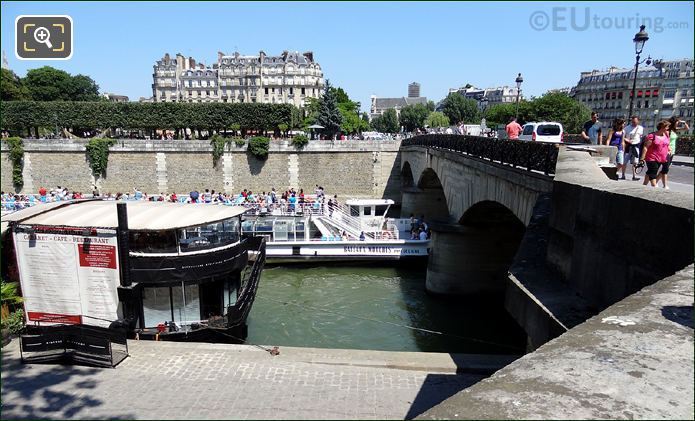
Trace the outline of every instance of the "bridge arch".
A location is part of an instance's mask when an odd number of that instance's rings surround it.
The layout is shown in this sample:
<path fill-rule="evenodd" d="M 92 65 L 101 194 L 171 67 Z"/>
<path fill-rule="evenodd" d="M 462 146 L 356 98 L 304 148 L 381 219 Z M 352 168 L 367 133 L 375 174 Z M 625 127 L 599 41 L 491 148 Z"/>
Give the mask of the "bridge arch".
<path fill-rule="evenodd" d="M 449 209 L 446 197 L 442 183 L 437 173 L 431 168 L 426 168 L 418 174 L 417 183 L 413 185 L 408 185 L 409 181 L 415 179 L 409 163 L 405 162 L 402 168 L 402 200 L 401 217 L 407 217 L 412 214 L 418 216 L 424 215 L 425 221 L 442 220 L 449 220 Z M 410 180 L 407 178 L 410 174 Z"/>

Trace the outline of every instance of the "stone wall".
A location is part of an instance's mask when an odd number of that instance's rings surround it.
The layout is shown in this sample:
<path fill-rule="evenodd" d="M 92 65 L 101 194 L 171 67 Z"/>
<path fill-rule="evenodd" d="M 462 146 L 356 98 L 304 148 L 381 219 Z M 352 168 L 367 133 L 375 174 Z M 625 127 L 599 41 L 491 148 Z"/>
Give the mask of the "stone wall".
<path fill-rule="evenodd" d="M 346 197 L 388 197 L 399 203 L 401 198 L 399 142 L 344 141 L 340 142 L 312 142 L 300 151 L 284 141 L 272 141 L 268 160 L 261 161 L 246 152 L 246 148 L 230 145 L 217 164 L 213 165 L 212 151 L 208 141 L 160 140 L 120 140 L 110 150 L 106 177 L 94 180 L 87 159 L 84 140 L 27 140 L 24 146 L 24 184 L 20 193 L 36 193 L 40 187 L 66 186 L 75 191 L 91 192 L 95 183 L 102 192 L 132 191 L 135 186 L 148 193 L 173 192 L 182 193 L 208 188 L 235 194 L 245 188 L 257 192 L 266 191 L 274 187 L 278 191 L 292 187 L 313 193 L 316 184 L 322 185 L 328 193 Z M 8 150 L 4 142 L 0 151 L 2 191 L 15 191 L 12 181 L 12 166 L 8 158 Z"/>

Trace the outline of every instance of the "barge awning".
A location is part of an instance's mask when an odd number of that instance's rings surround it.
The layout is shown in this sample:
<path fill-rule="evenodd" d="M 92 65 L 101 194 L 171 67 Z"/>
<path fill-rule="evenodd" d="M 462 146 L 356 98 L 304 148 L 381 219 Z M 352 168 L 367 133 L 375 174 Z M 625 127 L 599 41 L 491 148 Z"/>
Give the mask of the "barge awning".
<path fill-rule="evenodd" d="M 126 201 L 127 207 L 129 230 L 166 230 L 201 225 L 221 221 L 241 215 L 246 211 L 245 207 L 207 204 L 186 204 L 182 203 Z M 116 205 L 117 201 L 89 200 L 85 201 L 73 201 L 68 204 L 61 202 L 62 206 L 47 209 L 44 204 L 12 213 L 12 218 L 3 218 L 3 223 L 10 219 L 22 224 L 50 226 L 116 228 L 118 226 Z M 35 207 L 44 211 L 36 215 Z"/>

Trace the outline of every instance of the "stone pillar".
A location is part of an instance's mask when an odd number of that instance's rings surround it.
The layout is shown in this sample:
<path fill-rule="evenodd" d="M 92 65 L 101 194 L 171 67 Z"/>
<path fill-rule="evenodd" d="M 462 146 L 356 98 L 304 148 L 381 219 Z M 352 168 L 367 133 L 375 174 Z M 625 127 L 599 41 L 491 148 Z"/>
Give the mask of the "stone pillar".
<path fill-rule="evenodd" d="M 24 152 L 23 159 L 22 177 L 23 181 L 23 185 L 20 193 L 32 194 L 37 192 L 34 186 L 33 179 L 31 159 L 31 154 L 28 152 Z"/>
<path fill-rule="evenodd" d="M 505 279 L 514 254 L 519 243 L 507 240 L 502 229 L 475 227 L 454 224 L 432 223 L 431 253 L 429 258 L 426 279 L 426 288 L 428 292 L 445 295 L 461 295 L 495 293 L 502 293 L 506 285 Z"/>
<path fill-rule="evenodd" d="M 410 217 L 411 213 L 417 216 L 425 214 L 425 220 L 429 221 L 437 219 L 441 220 L 448 219 L 448 211 L 446 201 L 442 188 L 426 189 L 411 187 L 407 187 L 402 189 L 401 217 L 406 218 Z"/>
<path fill-rule="evenodd" d="M 233 154 L 230 152 L 224 152 L 222 159 L 223 177 L 223 181 L 224 189 L 225 193 L 230 194 L 234 193 L 233 161 Z"/>
<path fill-rule="evenodd" d="M 168 193 L 168 179 L 166 161 L 166 154 L 160 152 L 156 154 L 156 172 L 158 191 L 157 193 Z"/>
<path fill-rule="evenodd" d="M 298 154 L 288 154 L 288 166 L 289 186 L 296 188 L 300 188 L 299 183 L 299 161 Z"/>

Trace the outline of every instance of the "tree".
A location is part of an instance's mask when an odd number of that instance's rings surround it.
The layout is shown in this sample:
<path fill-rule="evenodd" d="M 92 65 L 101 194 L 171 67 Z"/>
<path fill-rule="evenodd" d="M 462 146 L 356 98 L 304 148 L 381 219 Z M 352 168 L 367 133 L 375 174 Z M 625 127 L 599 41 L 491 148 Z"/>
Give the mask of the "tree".
<path fill-rule="evenodd" d="M 406 131 L 414 131 L 415 129 L 424 127 L 425 121 L 429 113 L 427 106 L 423 104 L 416 104 L 412 105 L 408 105 L 402 108 L 400 114 L 400 125 L 404 127 Z"/>
<path fill-rule="evenodd" d="M 516 112 L 516 103 L 499 103 L 501 104 L 496 104 L 487 109 L 485 114 L 487 123 L 488 126 L 493 127 L 500 124 L 505 125 L 509 123 L 512 117 L 514 117 Z M 522 108 L 520 103 L 520 110 Z"/>
<path fill-rule="evenodd" d="M 331 89 L 330 81 L 326 79 L 326 85 L 323 97 L 320 99 L 317 120 L 318 124 L 324 127 L 323 132 L 331 139 L 340 129 L 342 122 L 342 115 L 338 107 L 337 96 L 336 91 Z"/>
<path fill-rule="evenodd" d="M 427 108 L 429 112 L 435 111 L 435 105 L 434 101 L 431 100 L 427 102 Z"/>
<path fill-rule="evenodd" d="M 4 101 L 17 101 L 29 99 L 29 93 L 24 84 L 21 78 L 19 78 L 13 71 L 3 68 L 1 70 L 2 74 L 0 83 L 1 93 L 1 99 Z"/>
<path fill-rule="evenodd" d="M 372 127 L 377 131 L 383 133 L 396 133 L 400 131 L 400 126 L 398 120 L 397 114 L 395 109 L 391 108 L 385 111 L 383 115 L 375 117 L 372 122 Z"/>
<path fill-rule="evenodd" d="M 37 101 L 56 101 L 69 99 L 65 92 L 69 84 L 71 77 L 67 72 L 48 66 L 29 70 L 24 80 L 26 86 L 32 100 Z"/>
<path fill-rule="evenodd" d="M 431 111 L 425 121 L 425 125 L 432 128 L 445 127 L 449 126 L 449 120 L 447 116 L 441 112 Z"/>
<path fill-rule="evenodd" d="M 449 119 L 452 124 L 459 124 L 460 122 L 472 124 L 477 123 L 480 121 L 477 101 L 465 98 L 461 95 L 455 92 L 449 94 L 444 100 L 442 106 L 442 111 Z"/>
<path fill-rule="evenodd" d="M 519 124 L 524 124 L 528 122 L 550 121 L 561 122 L 566 133 L 577 133 L 581 132 L 581 125 L 590 118 L 591 110 L 585 105 L 568 96 L 566 93 L 547 93 L 541 97 L 519 102 L 518 119 Z M 486 115 L 488 121 L 495 124 L 507 124 L 516 114 L 516 103 L 508 103 L 504 104 L 498 104 L 493 106 L 487 110 Z"/>
<path fill-rule="evenodd" d="M 70 77 L 65 88 L 65 95 L 67 96 L 66 100 L 77 101 L 96 101 L 100 99 L 99 92 L 99 86 L 90 77 L 79 74 Z"/>

